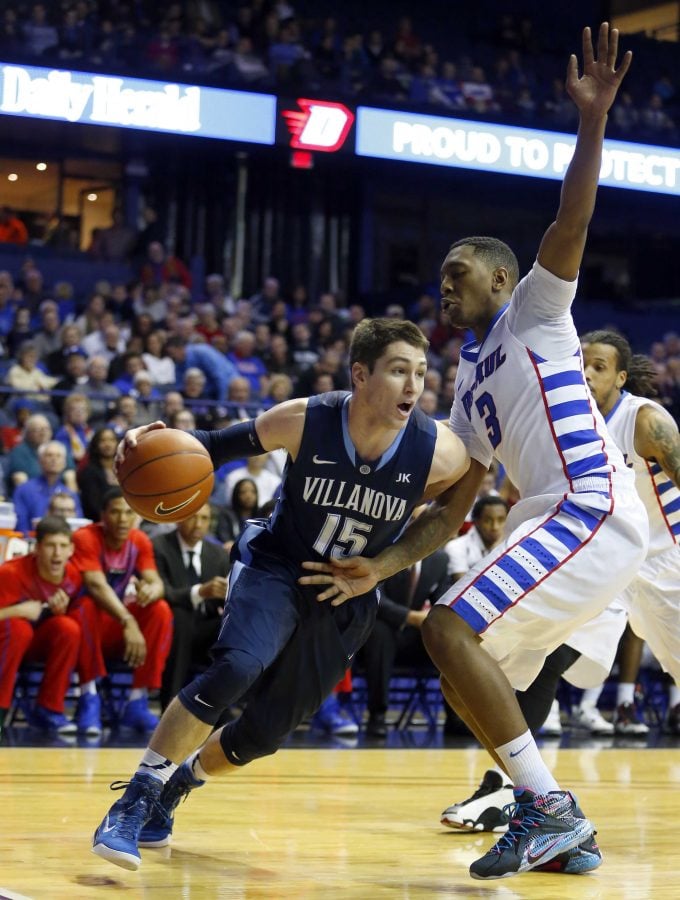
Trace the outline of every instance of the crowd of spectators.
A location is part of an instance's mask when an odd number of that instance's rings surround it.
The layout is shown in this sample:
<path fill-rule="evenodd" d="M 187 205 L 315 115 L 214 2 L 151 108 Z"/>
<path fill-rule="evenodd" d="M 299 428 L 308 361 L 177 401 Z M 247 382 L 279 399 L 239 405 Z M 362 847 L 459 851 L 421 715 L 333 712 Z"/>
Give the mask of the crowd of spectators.
<path fill-rule="evenodd" d="M 362 9 L 322 3 L 300 9 L 286 0 L 253 0 L 238 4 L 213 0 L 176 2 L 163 5 L 123 0 L 66 0 L 60 3 L 18 3 L 5 6 L 0 29 L 0 55 L 9 60 L 231 86 L 282 91 L 303 89 L 357 101 L 428 106 L 459 115 L 543 124 L 560 130 L 573 128 L 575 111 L 564 91 L 564 48 L 555 45 L 556 37 L 540 31 L 531 18 L 505 11 L 481 26 L 457 14 L 453 34 L 437 32 L 425 10 L 404 17 L 384 4 Z M 658 41 L 636 40 L 637 66 L 612 112 L 612 133 L 658 143 L 675 143 L 678 133 L 678 62 L 656 50 Z"/>

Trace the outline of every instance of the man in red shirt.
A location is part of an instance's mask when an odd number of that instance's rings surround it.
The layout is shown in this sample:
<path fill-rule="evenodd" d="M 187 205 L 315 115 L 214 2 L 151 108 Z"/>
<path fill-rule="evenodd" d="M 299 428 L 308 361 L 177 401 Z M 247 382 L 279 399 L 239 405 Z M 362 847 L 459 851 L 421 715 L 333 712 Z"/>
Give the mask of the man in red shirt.
<path fill-rule="evenodd" d="M 96 627 L 98 652 L 92 655 L 89 667 L 80 669 L 81 687 L 89 708 L 90 734 L 99 724 L 100 707 L 94 680 L 106 674 L 104 659 L 123 658 L 134 670 L 131 693 L 120 720 L 120 725 L 140 731 L 153 730 L 159 719 L 148 709 L 148 689 L 160 689 L 163 670 L 171 646 L 173 617 L 170 607 L 163 598 L 163 583 L 158 573 L 150 539 L 140 530 L 132 527 L 136 515 L 127 503 L 119 487 L 112 487 L 103 495 L 101 521 L 77 530 L 73 538 L 75 547 L 74 564 L 82 574 L 85 591 L 99 607 Z"/>
<path fill-rule="evenodd" d="M 28 240 L 28 233 L 25 224 L 14 214 L 10 208 L 4 206 L 0 208 L 0 242 L 21 245 L 27 244 Z"/>
<path fill-rule="evenodd" d="M 76 731 L 77 725 L 64 716 L 64 701 L 71 673 L 78 660 L 82 632 L 72 601 L 80 592 L 82 580 L 77 568 L 70 560 L 73 550 L 71 529 L 61 516 L 46 516 L 37 524 L 36 545 L 33 554 L 6 561 L 0 565 L 0 730 L 10 705 L 19 666 L 23 660 L 44 662 L 45 667 L 36 702 L 29 716 L 30 724 L 41 729 L 67 733 Z"/>

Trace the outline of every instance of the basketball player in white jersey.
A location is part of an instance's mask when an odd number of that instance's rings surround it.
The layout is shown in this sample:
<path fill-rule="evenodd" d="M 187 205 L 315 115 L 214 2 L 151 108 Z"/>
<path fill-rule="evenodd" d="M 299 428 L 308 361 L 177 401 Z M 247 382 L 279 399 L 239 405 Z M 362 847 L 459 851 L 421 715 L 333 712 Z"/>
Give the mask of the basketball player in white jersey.
<path fill-rule="evenodd" d="M 622 592 L 647 554 L 647 519 L 632 474 L 609 436 L 587 388 L 578 338 L 570 312 L 596 194 L 607 114 L 632 58 L 628 51 L 617 69 L 618 31 L 602 23 L 595 53 L 588 27 L 583 32 L 584 74 L 579 78 L 576 56 L 569 60 L 566 88 L 579 110 L 580 122 L 574 155 L 565 175 L 557 217 L 543 237 L 533 269 L 518 285 L 518 262 L 508 246 L 493 238 L 466 238 L 452 245 L 441 269 L 442 308 L 453 325 L 471 329 L 476 339 L 462 349 L 450 427 L 461 437 L 473 460 L 467 474 L 405 532 L 401 540 L 373 558 L 306 565 L 320 574 L 305 577 L 303 582 L 327 585 L 317 598 L 339 604 L 430 553 L 456 533 L 494 456 L 502 463 L 521 497 L 508 518 L 509 538 L 438 601 L 423 626 L 424 644 L 441 673 L 446 699 L 517 786 L 508 832 L 482 857 L 470 866 L 470 875 L 481 879 L 505 877 L 535 868 L 566 852 L 584 858 L 584 870 L 599 864 L 599 853 L 592 843 L 593 828 L 568 791 L 562 790 L 542 759 L 512 689 L 526 689 L 541 670 L 545 657 Z"/>
<path fill-rule="evenodd" d="M 632 356 L 627 340 L 615 332 L 595 331 L 583 337 L 584 366 L 588 384 L 613 438 L 634 473 L 637 491 L 645 506 L 649 520 L 649 546 L 647 558 L 619 599 L 627 613 L 633 631 L 646 642 L 664 670 L 670 674 L 674 682 L 670 690 L 666 727 L 671 733 L 680 734 L 680 434 L 673 418 L 655 401 L 639 395 L 647 392 L 651 366 L 643 357 Z M 568 644 L 582 654 L 581 659 L 564 674 L 571 681 L 580 663 L 600 659 L 605 652 L 610 653 L 604 664 L 611 668 L 619 636 L 614 628 L 608 635 L 606 630 L 592 631 L 586 626 L 570 637 Z"/>
<path fill-rule="evenodd" d="M 618 333 L 600 330 L 582 337 L 585 378 L 611 435 L 635 475 L 636 489 L 648 512 L 650 540 L 647 558 L 617 601 L 571 635 L 562 651 L 576 651 L 578 659 L 556 671 L 578 687 L 599 686 L 610 672 L 628 616 L 636 634 L 646 640 L 657 659 L 675 681 L 670 690 L 666 728 L 671 733 L 680 734 L 680 489 L 680 434 L 674 419 L 657 403 L 647 397 L 653 391 L 654 367 L 645 356 L 633 355 L 626 339 Z M 506 831 L 507 819 L 502 810 L 513 788 L 497 771 L 488 770 L 476 792 L 468 800 L 448 807 L 442 814 L 441 823 L 461 831 Z M 557 687 L 557 679 L 544 669 L 530 688 L 519 699 L 525 715 L 537 731 Z M 559 660 L 570 659 L 568 653 L 560 652 Z"/>

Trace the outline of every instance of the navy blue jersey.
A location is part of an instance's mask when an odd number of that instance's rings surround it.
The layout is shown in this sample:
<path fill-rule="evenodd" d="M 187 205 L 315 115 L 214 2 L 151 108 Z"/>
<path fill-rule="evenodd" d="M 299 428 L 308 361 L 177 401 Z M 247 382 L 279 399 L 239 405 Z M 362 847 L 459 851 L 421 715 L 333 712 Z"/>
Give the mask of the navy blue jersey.
<path fill-rule="evenodd" d="M 283 479 L 280 497 L 265 534 L 254 542 L 255 547 L 281 556 L 295 564 L 307 560 L 338 558 L 358 555 L 375 556 L 398 537 L 424 493 L 436 444 L 436 425 L 416 407 L 405 427 L 378 460 L 364 461 L 358 455 L 349 437 L 348 418 L 350 392 L 330 392 L 311 397 L 308 401 L 302 440 L 295 462 L 289 458 Z"/>

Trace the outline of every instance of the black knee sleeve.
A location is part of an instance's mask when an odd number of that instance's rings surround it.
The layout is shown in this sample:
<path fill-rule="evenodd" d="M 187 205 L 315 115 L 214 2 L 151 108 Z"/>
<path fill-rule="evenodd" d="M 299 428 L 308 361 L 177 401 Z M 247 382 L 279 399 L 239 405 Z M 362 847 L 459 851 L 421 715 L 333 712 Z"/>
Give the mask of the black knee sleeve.
<path fill-rule="evenodd" d="M 221 746 L 228 761 L 237 766 L 244 766 L 255 759 L 274 754 L 278 750 L 280 743 L 276 737 L 266 731 L 266 726 L 259 728 L 254 728 L 252 723 L 243 715 L 236 721 L 228 724 L 221 731 L 219 737 Z"/>
<path fill-rule="evenodd" d="M 181 690 L 178 696 L 183 705 L 200 720 L 209 725 L 215 725 L 224 710 L 240 699 L 263 671 L 262 665 L 256 657 L 242 650 L 227 649 L 222 651 L 220 655 L 205 672 L 196 677 L 192 682 Z"/>
<path fill-rule="evenodd" d="M 579 657 L 581 653 L 566 645 L 562 645 L 546 658 L 542 670 L 526 691 L 517 692 L 517 699 L 530 730 L 535 735 L 546 720 L 552 704 L 556 696 L 559 680 L 562 675 Z"/>

